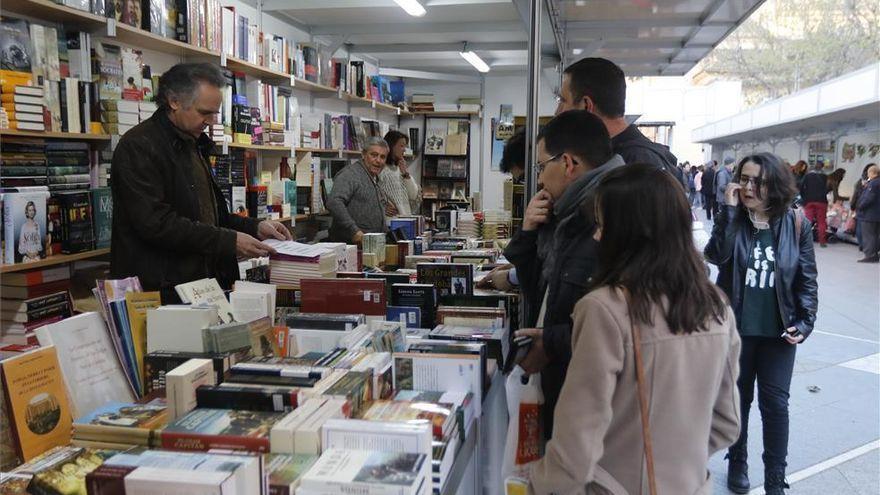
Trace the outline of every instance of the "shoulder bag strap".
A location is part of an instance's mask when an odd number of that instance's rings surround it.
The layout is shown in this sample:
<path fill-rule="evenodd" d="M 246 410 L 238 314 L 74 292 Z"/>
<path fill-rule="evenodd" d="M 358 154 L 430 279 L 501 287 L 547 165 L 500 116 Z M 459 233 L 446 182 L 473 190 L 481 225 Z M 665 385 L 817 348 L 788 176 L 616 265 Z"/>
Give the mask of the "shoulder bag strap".
<path fill-rule="evenodd" d="M 646 382 L 643 362 L 641 352 L 641 341 L 640 328 L 633 316 L 631 309 L 631 300 L 627 291 L 626 297 L 631 323 L 631 329 L 634 352 L 640 410 L 643 439 L 646 460 L 649 489 L 649 495 L 657 495 L 656 481 L 654 468 L 652 443 L 649 424 L 648 403 L 646 393 Z"/>

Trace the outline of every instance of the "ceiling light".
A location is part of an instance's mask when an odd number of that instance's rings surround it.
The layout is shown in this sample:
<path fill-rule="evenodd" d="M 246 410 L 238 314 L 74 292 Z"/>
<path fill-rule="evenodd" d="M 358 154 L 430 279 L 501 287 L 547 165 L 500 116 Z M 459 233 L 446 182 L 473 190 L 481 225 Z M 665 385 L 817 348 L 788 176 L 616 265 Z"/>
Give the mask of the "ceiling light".
<path fill-rule="evenodd" d="M 406 13 L 412 16 L 417 17 L 421 17 L 425 15 L 426 11 L 424 7 L 416 0 L 394 0 Z"/>
<path fill-rule="evenodd" d="M 572 50 L 572 54 L 578 56 L 576 55 L 580 55 L 583 53 L 583 49 L 581 48 L 575 48 L 573 49 Z"/>
<path fill-rule="evenodd" d="M 462 51 L 459 52 L 460 56 L 463 58 L 481 73 L 486 73 L 490 71 L 490 67 L 474 52 L 467 49 L 467 43 L 464 43 L 463 46 Z"/>

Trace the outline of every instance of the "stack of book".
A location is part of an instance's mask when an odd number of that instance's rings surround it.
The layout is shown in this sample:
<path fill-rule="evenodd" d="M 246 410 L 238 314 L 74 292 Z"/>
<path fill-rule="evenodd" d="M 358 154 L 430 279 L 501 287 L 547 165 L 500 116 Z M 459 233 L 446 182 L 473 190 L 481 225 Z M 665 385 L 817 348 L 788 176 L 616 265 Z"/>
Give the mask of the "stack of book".
<path fill-rule="evenodd" d="M 299 287 L 301 280 L 309 278 L 330 278 L 335 277 L 337 262 L 335 254 L 331 251 L 324 247 L 303 244 L 292 241 L 270 241 L 266 242 L 276 248 L 276 254 L 270 255 L 270 280 L 271 284 Z"/>
<path fill-rule="evenodd" d="M 40 86 L 34 86 L 27 84 L 17 84 L 13 86 L 3 85 L 1 90 L 0 99 L 9 119 L 8 128 L 15 130 L 32 131 L 42 132 L 46 130 L 44 119 L 45 109 L 44 88 Z"/>
<path fill-rule="evenodd" d="M 3 276 L 3 289 L 2 310 L 0 320 L 2 327 L 2 345 L 35 345 L 37 340 L 33 330 L 43 325 L 61 320 L 68 317 L 73 313 L 69 294 L 65 289 L 45 295 L 38 295 L 31 297 L 15 297 L 36 294 L 49 289 L 63 287 L 69 283 L 69 268 L 64 266 L 29 272 L 13 273 Z M 30 283 L 31 285 L 16 285 Z"/>
<path fill-rule="evenodd" d="M 17 187 L 44 186 L 48 184 L 46 163 L 45 146 L 41 140 L 4 139 L 0 146 L 0 158 L 4 162 L 0 170 L 0 187 L 6 188 Z"/>
<path fill-rule="evenodd" d="M 483 212 L 484 218 L 482 233 L 483 239 L 493 240 L 500 239 L 509 239 L 511 235 L 511 212 L 504 210 L 486 210 Z"/>
<path fill-rule="evenodd" d="M 482 226 L 482 216 L 480 213 L 466 212 L 460 212 L 458 216 L 456 232 L 459 235 L 474 238 L 480 237 Z"/>
<path fill-rule="evenodd" d="M 5 108 L 0 108 L 0 129 L 6 130 L 10 128 L 9 116 Z"/>
<path fill-rule="evenodd" d="M 91 181 L 89 145 L 84 142 L 50 141 L 45 144 L 45 153 L 48 176 L 48 183 L 50 191 L 54 191 L 78 189 L 89 189 Z"/>
<path fill-rule="evenodd" d="M 139 111 L 140 123 L 147 120 L 159 109 L 156 103 L 152 101 L 139 101 Z"/>
<path fill-rule="evenodd" d="M 363 237 L 362 245 L 363 257 L 363 265 L 375 267 L 384 262 L 385 260 L 385 243 L 386 237 L 384 233 L 366 233 Z"/>
<path fill-rule="evenodd" d="M 411 100 L 409 107 L 410 111 L 415 112 L 430 112 L 434 111 L 435 95 L 430 93 L 412 93 Z"/>
<path fill-rule="evenodd" d="M 102 127 L 107 134 L 123 135 L 140 122 L 140 101 L 121 100 L 102 100 L 100 104 L 102 110 L 101 116 Z"/>
<path fill-rule="evenodd" d="M 395 493 L 403 495 L 416 495 L 426 493 L 431 485 L 431 468 L 430 459 L 422 454 L 330 449 L 302 476 L 297 493 L 318 493 L 330 495 L 356 493 Z"/>
<path fill-rule="evenodd" d="M 482 99 L 478 96 L 460 96 L 457 101 L 458 107 L 458 111 L 463 112 L 470 112 L 477 113 L 481 110 L 482 106 Z"/>

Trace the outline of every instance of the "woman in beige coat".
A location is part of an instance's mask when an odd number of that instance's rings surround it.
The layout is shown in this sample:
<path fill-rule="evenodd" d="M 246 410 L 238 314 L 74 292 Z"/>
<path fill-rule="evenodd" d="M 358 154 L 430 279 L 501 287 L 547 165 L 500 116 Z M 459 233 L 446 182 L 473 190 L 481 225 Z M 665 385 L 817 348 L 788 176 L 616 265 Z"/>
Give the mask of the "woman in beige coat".
<path fill-rule="evenodd" d="M 629 165 L 608 173 L 597 193 L 596 206 L 599 271 L 594 278 L 596 288 L 579 302 L 573 312 L 572 358 L 555 412 L 555 429 L 544 456 L 531 471 L 532 490 L 539 494 L 648 494 L 649 490 L 632 333 L 632 320 L 639 327 L 646 396 L 657 492 L 662 495 L 712 494 L 712 485 L 707 469 L 708 457 L 736 441 L 739 430 L 739 404 L 736 383 L 740 343 L 733 314 L 722 293 L 711 284 L 692 241 L 690 208 L 676 179 L 667 173 L 649 165 Z"/>

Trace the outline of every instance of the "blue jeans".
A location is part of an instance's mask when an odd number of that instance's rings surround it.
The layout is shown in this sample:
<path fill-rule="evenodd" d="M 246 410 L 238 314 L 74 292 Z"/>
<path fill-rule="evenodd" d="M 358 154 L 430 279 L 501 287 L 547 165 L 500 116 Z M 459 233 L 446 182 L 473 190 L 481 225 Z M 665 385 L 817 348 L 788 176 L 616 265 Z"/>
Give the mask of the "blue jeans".
<path fill-rule="evenodd" d="M 781 338 L 751 337 L 746 336 L 742 338 L 742 348 L 740 358 L 740 374 L 737 384 L 740 392 L 741 406 L 741 432 L 738 441 L 729 449 L 745 459 L 747 448 L 749 411 L 754 398 L 755 382 L 758 386 L 758 405 L 761 413 L 763 436 L 763 459 L 765 471 L 785 469 L 786 465 L 789 431 L 789 393 L 797 346 L 790 344 Z"/>

